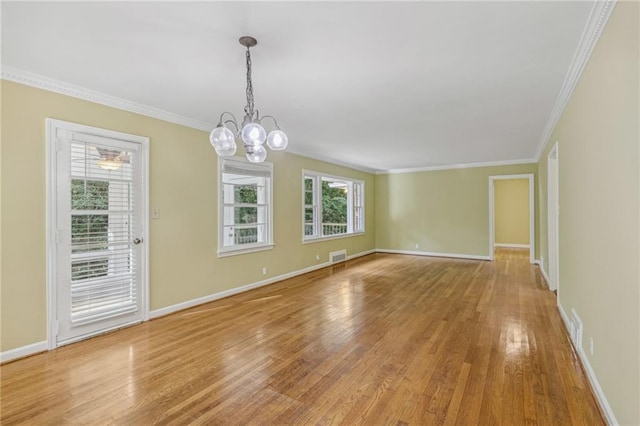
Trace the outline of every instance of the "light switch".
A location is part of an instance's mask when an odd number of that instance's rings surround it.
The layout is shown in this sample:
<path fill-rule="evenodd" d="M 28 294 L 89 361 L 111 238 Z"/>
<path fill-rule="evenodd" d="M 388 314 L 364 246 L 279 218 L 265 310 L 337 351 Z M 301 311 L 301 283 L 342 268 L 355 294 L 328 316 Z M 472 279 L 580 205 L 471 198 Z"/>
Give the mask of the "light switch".
<path fill-rule="evenodd" d="M 152 219 L 159 219 L 160 217 L 160 213 L 159 209 L 155 208 L 153 208 L 152 211 Z"/>

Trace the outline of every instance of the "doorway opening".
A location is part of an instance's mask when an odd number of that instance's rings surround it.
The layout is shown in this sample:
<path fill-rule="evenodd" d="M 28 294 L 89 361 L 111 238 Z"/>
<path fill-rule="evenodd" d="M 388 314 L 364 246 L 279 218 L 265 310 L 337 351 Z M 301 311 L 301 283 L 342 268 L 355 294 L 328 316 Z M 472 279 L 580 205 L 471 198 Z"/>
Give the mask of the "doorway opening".
<path fill-rule="evenodd" d="M 534 174 L 518 174 L 516 175 L 498 175 L 489 177 L 489 244 L 490 261 L 494 259 L 496 247 L 528 249 L 530 262 L 535 264 L 535 239 Z"/>

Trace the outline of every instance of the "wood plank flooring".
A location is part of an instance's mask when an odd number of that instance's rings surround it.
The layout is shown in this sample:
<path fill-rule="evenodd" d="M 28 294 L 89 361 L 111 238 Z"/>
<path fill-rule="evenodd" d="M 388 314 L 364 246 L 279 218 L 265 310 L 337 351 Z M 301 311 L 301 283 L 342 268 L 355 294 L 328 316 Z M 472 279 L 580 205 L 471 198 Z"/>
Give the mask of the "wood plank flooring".
<path fill-rule="evenodd" d="M 536 267 L 528 264 L 528 251 L 501 249 L 493 262 L 376 254 L 305 275 L 1 366 L 1 424 L 111 424 L 134 425 L 163 424 L 244 424 L 545 425 L 595 425 L 604 424 L 555 306 L 555 296 L 547 290 Z"/>

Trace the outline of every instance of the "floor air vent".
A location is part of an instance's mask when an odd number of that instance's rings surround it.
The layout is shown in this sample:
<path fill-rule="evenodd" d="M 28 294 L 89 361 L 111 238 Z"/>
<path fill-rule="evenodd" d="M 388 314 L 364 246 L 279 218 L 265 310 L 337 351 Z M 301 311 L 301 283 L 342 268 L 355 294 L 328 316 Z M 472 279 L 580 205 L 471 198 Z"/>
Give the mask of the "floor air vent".
<path fill-rule="evenodd" d="M 339 250 L 341 251 L 331 252 L 329 253 L 330 261 L 331 264 L 335 263 L 342 262 L 346 260 L 346 250 Z"/>

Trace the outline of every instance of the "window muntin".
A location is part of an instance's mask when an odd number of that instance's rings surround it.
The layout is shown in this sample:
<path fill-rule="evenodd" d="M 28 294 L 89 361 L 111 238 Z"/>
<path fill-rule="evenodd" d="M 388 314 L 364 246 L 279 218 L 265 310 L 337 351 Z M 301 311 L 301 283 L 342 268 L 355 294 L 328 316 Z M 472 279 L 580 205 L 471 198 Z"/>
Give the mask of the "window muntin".
<path fill-rule="evenodd" d="M 303 240 L 310 240 L 337 237 L 357 233 L 364 232 L 364 182 L 342 177 L 333 176 L 311 171 L 304 171 L 303 176 Z"/>
<path fill-rule="evenodd" d="M 272 242 L 271 195 L 272 167 L 270 163 L 254 164 L 238 158 L 220 158 L 220 164 L 221 200 L 219 254 L 237 254 L 261 249 L 271 248 Z"/>

